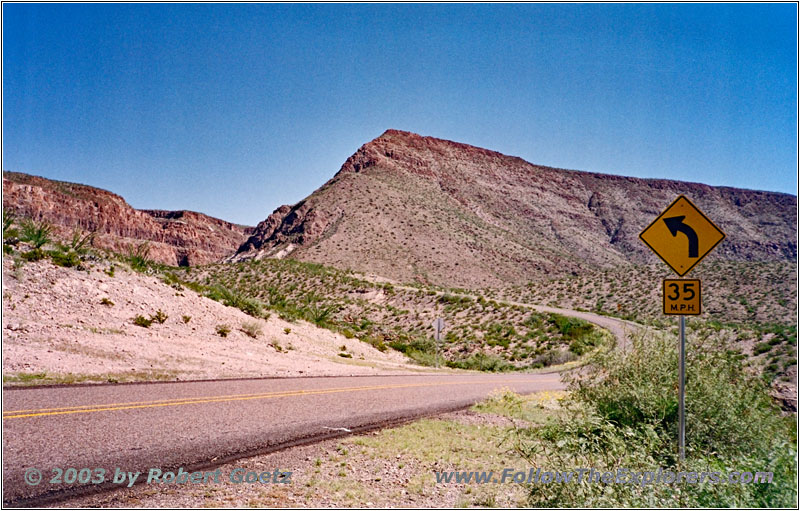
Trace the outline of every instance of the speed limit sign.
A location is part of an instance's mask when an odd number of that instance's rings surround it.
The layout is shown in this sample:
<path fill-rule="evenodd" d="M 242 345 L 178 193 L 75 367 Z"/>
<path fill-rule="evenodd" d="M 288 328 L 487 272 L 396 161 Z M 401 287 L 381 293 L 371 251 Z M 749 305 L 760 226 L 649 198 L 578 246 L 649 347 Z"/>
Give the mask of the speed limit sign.
<path fill-rule="evenodd" d="M 663 283 L 663 313 L 666 315 L 701 315 L 701 287 L 700 280 L 696 279 L 665 279 Z"/>

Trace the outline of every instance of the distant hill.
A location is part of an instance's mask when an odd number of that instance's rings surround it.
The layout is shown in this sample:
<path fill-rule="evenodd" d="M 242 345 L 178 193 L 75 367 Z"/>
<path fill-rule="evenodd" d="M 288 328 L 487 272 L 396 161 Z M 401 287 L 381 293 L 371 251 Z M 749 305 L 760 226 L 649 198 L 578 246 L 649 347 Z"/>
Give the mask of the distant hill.
<path fill-rule="evenodd" d="M 108 191 L 84 185 L 57 181 L 15 172 L 3 172 L 3 208 L 9 210 L 18 216 L 51 222 L 64 236 L 76 228 L 96 232 L 95 246 L 124 253 L 143 242 L 149 242 L 151 259 L 170 265 L 195 265 L 217 261 L 231 254 L 253 231 L 253 227 L 245 227 L 191 211 L 137 210 L 128 205 L 123 198 Z"/>
<path fill-rule="evenodd" d="M 230 260 L 289 257 L 372 273 L 395 279 L 450 286 L 481 287 L 521 283 L 548 276 L 657 260 L 638 238 L 638 233 L 678 195 L 685 194 L 726 232 L 727 238 L 710 257 L 732 260 L 759 261 L 797 260 L 797 198 L 792 195 L 665 180 L 642 179 L 559 169 L 530 164 L 522 159 L 463 144 L 390 129 L 358 150 L 342 166 L 336 175 L 306 199 L 292 206 L 281 206 L 259 225 Z"/>

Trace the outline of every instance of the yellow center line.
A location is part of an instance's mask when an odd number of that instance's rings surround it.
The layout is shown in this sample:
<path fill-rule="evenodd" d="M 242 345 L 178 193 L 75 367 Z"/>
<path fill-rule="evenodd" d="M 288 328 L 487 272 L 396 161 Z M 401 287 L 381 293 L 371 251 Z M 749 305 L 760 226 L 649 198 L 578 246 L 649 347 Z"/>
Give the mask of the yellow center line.
<path fill-rule="evenodd" d="M 403 384 L 310 390 L 285 391 L 259 394 L 246 394 L 151 401 L 109 404 L 85 405 L 58 409 L 18 410 L 4 412 L 3 419 L 11 419 L 82 413 L 91 413 L 111 411 L 197 404 L 240 401 L 285 397 L 376 390 L 451 385 L 469 385 L 520 383 L 530 383 L 523 380 L 498 380 L 496 381 L 469 381 Z"/>
<path fill-rule="evenodd" d="M 285 394 L 291 394 L 297 392 L 297 390 L 282 391 L 265 393 L 239 394 L 234 394 L 215 396 L 191 397 L 133 402 L 95 404 L 50 408 L 4 411 L 3 414 L 16 414 L 30 412 L 43 412 L 67 410 L 78 410 L 82 408 L 113 407 L 119 406 L 142 405 L 179 402 L 181 403 L 188 402 L 195 400 L 205 400 L 211 398 L 217 399 L 228 398 L 238 398 L 252 396 L 279 396 Z M 342 390 L 349 390 L 358 389 L 362 387 L 343 387 Z"/>

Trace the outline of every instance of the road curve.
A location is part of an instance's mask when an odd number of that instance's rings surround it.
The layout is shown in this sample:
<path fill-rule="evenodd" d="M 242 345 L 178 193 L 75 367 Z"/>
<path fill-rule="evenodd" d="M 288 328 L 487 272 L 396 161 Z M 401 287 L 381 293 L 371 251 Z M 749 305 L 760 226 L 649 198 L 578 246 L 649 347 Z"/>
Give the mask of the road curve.
<path fill-rule="evenodd" d="M 499 303 L 509 305 L 522 307 L 539 312 L 548 313 L 553 313 L 585 320 L 609 331 L 616 339 L 618 348 L 625 350 L 631 345 L 632 336 L 641 330 L 642 325 L 630 321 L 589 312 L 533 304 L 525 302 L 502 300 L 494 300 Z M 466 297 L 477 301 L 478 296 L 469 294 L 440 291 L 435 291 L 438 296 L 447 294 L 458 297 Z M 416 291 L 418 288 L 396 284 L 395 288 L 411 291 Z M 373 278 L 372 282 L 379 282 Z"/>
<path fill-rule="evenodd" d="M 54 468 L 105 468 L 107 480 L 118 467 L 126 472 L 146 472 L 151 468 L 206 468 L 239 458 L 347 433 L 362 431 L 419 417 L 462 408 L 486 397 L 491 391 L 505 387 L 520 393 L 564 388 L 558 373 L 534 374 L 463 374 L 228 380 L 216 381 L 8 389 L 3 392 L 3 501 L 6 506 L 42 505 L 69 496 L 119 486 L 82 484 L 50 484 Z M 25 472 L 34 467 L 44 474 L 40 484 L 33 486 L 25 483 Z"/>

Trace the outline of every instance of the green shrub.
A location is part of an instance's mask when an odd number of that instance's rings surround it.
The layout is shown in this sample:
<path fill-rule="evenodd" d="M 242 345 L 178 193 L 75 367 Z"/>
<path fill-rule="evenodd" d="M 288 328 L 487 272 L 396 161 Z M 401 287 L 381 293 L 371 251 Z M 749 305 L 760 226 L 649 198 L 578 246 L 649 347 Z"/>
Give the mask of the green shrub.
<path fill-rule="evenodd" d="M 449 360 L 445 362 L 448 367 L 454 368 L 492 372 L 498 372 L 509 371 L 517 369 L 507 361 L 494 355 L 487 355 L 481 352 L 478 352 L 465 359 L 455 360 Z"/>
<path fill-rule="evenodd" d="M 214 300 L 222 303 L 227 306 L 235 307 L 254 317 L 259 317 L 263 316 L 263 304 L 258 300 L 245 297 L 240 294 L 221 286 L 213 286 L 205 290 L 205 296 Z"/>
<path fill-rule="evenodd" d="M 797 497 L 794 430 L 797 420 L 785 421 L 770 398 L 765 384 L 745 368 L 740 357 L 735 356 L 721 341 L 689 339 L 687 343 L 686 418 L 687 459 L 682 464 L 677 458 L 678 399 L 677 392 L 677 354 L 673 337 L 650 334 L 634 340 L 631 349 L 599 351 L 592 358 L 595 370 L 572 376 L 565 404 L 567 415 L 553 424 L 542 428 L 520 431 L 520 453 L 542 466 L 591 467 L 603 471 L 624 467 L 633 471 L 669 470 L 726 473 L 733 470 L 772 471 L 774 476 L 773 484 L 736 484 L 624 485 L 588 483 L 531 485 L 530 502 L 531 506 L 560 507 L 793 507 Z"/>
<path fill-rule="evenodd" d="M 228 325 L 224 324 L 220 324 L 218 325 L 217 325 L 215 330 L 218 335 L 222 337 L 227 337 L 227 335 L 231 332 L 231 328 Z"/>
<path fill-rule="evenodd" d="M 149 328 L 153 322 L 153 320 L 151 319 L 146 318 L 142 315 L 138 315 L 133 319 L 133 323 L 138 326 L 146 328 Z"/>
<path fill-rule="evenodd" d="M 188 315 L 182 315 L 181 318 L 184 324 L 188 324 L 192 318 Z"/>
<path fill-rule="evenodd" d="M 100 300 L 100 304 L 107 306 L 114 306 L 114 302 L 109 299 L 108 297 L 105 297 Z"/>
<path fill-rule="evenodd" d="M 21 256 L 25 261 L 32 262 L 38 261 L 45 258 L 46 256 L 45 252 L 38 248 L 36 248 L 29 251 L 22 253 Z"/>
<path fill-rule="evenodd" d="M 53 263 L 59 266 L 66 267 L 72 267 L 77 266 L 81 263 L 81 259 L 77 253 L 72 251 L 67 251 L 56 250 L 48 252 L 48 254 Z"/>
<path fill-rule="evenodd" d="M 318 326 L 323 327 L 327 326 L 329 324 L 331 314 L 336 311 L 336 307 L 332 305 L 326 307 L 320 306 L 315 302 L 311 302 L 305 309 L 304 318 L 309 321 Z"/>
<path fill-rule="evenodd" d="M 578 338 L 592 331 L 592 325 L 585 321 L 577 318 L 567 317 L 557 314 L 551 314 L 551 320 L 557 327 L 562 336 L 572 339 Z"/>
<path fill-rule="evenodd" d="M 753 354 L 755 355 L 759 355 L 767 352 L 770 351 L 771 347 L 769 343 L 766 342 L 762 342 L 755 345 L 753 350 Z"/>

